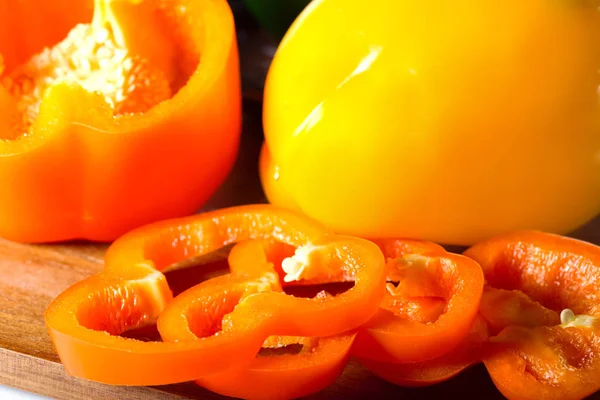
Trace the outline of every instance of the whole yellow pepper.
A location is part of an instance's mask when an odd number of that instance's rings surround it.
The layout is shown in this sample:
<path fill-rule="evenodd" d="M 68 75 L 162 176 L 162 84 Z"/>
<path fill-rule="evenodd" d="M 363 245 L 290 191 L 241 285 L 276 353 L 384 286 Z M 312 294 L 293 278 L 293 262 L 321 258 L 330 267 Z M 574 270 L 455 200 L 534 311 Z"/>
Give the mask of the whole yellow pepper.
<path fill-rule="evenodd" d="M 269 201 L 301 211 L 342 233 L 373 237 L 407 237 L 464 245 L 511 230 L 529 227 L 564 234 L 591 219 L 600 211 L 600 113 L 598 89 L 600 82 L 600 13 L 591 0 L 538 0 L 472 1 L 370 0 L 367 7 L 363 0 L 315 0 L 293 25 L 278 50 L 267 79 L 264 116 L 266 140 L 261 162 L 261 176 Z"/>

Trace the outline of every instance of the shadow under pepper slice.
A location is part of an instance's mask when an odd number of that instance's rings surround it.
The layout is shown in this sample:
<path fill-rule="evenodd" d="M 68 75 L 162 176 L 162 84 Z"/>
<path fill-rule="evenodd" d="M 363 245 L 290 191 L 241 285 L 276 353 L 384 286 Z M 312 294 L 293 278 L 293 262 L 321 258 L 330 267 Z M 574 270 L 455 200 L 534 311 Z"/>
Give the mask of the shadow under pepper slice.
<path fill-rule="evenodd" d="M 427 361 L 442 356 L 457 347 L 467 336 L 478 313 L 478 307 L 483 287 L 483 275 L 481 269 L 477 263 L 466 257 L 444 251 L 440 246 L 424 242 L 387 239 L 376 241 L 388 259 L 386 267 L 388 283 L 385 295 L 378 313 L 360 329 L 352 353 L 362 359 L 396 363 L 411 363 Z"/>
<path fill-rule="evenodd" d="M 267 205 L 229 208 L 181 219 L 165 221 L 140 228 L 120 238 L 106 251 L 104 272 L 78 283 L 60 294 L 47 309 L 45 317 L 51 338 L 66 369 L 72 375 L 109 384 L 136 385 L 157 385 L 188 381 L 250 363 L 267 337 L 276 334 L 293 336 L 334 335 L 359 326 L 376 311 L 381 287 L 384 283 L 384 262 L 377 247 L 363 240 L 338 237 L 310 219 Z M 194 340 L 174 342 L 142 342 L 117 336 L 123 332 L 153 323 L 172 299 L 172 293 L 162 273 L 172 265 L 190 258 L 210 253 L 232 243 L 251 239 L 273 239 L 295 246 L 323 246 L 328 260 L 353 271 L 361 283 L 354 292 L 328 302 L 297 299 L 270 290 L 276 290 L 279 278 L 259 266 L 214 279 L 199 286 L 208 302 L 199 304 L 191 332 L 188 319 L 176 332 L 185 332 Z M 365 305 L 363 313 L 353 314 L 348 307 L 371 301 L 371 307 Z M 172 324 L 161 323 L 160 330 L 166 337 Z M 221 330 L 222 317 L 230 307 L 234 307 Z M 215 303 L 213 299 L 222 298 L 225 291 L 227 295 L 225 303 Z M 246 296 L 253 291 L 269 290 L 263 293 Z"/>
<path fill-rule="evenodd" d="M 526 231 L 499 236 L 480 243 L 467 250 L 465 254 L 480 263 L 486 277 L 487 285 L 482 304 L 481 313 L 497 333 L 491 338 L 484 355 L 484 362 L 492 379 L 503 395 L 512 400 L 557 399 L 571 400 L 582 399 L 600 389 L 600 247 L 573 239 L 535 231 Z"/>
<path fill-rule="evenodd" d="M 226 177 L 236 157 L 241 123 L 241 100 L 238 59 L 233 18 L 226 0 L 96 0 L 93 18 L 90 12 L 91 1 L 68 2 L 57 0 L 43 2 L 26 0 L 0 4 L 0 27 L 15 16 L 27 15 L 10 33 L 0 28 L 0 182 L 4 183 L 0 196 L 0 236 L 16 241 L 45 242 L 78 239 L 110 241 L 136 227 L 159 220 L 187 215 L 197 211 Z M 61 13 L 69 15 L 54 19 L 48 17 Z M 29 28 L 25 35 L 14 33 Z M 38 17 L 43 12 L 47 20 Z"/>

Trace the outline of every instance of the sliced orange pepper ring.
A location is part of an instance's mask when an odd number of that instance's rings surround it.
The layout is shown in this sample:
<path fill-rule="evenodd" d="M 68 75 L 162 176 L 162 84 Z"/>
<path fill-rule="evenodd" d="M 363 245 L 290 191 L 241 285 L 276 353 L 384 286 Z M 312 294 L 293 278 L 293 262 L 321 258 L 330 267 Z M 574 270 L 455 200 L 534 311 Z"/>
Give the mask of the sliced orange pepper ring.
<path fill-rule="evenodd" d="M 234 319 L 246 317 L 254 326 L 255 331 L 262 329 L 269 333 L 264 339 L 270 336 L 330 336 L 358 328 L 374 315 L 380 304 L 385 283 L 384 264 L 382 254 L 372 242 L 357 238 L 333 235 L 325 235 L 310 240 L 308 244 L 298 247 L 294 255 L 288 259 L 291 266 L 286 273 L 288 277 L 300 280 L 305 273 L 307 277 L 318 276 L 321 271 L 329 271 L 340 270 L 338 274 L 351 276 L 355 283 L 352 288 L 336 296 L 318 296 L 314 298 L 301 298 L 286 294 L 282 291 L 266 291 L 245 297 L 225 319 L 223 323 L 234 324 Z M 189 325 L 196 315 L 193 306 L 193 298 L 200 298 L 206 285 L 210 285 L 210 280 L 188 290 L 174 299 L 160 317 L 158 323 L 159 330 L 163 338 L 170 341 L 179 340 L 190 332 Z M 249 263 L 253 265 L 247 271 L 256 271 L 256 263 L 247 256 L 256 254 L 256 246 L 264 246 L 267 242 L 261 242 L 257 244 L 253 242 L 238 247 L 236 261 L 244 259 L 244 264 Z M 232 276 L 254 276 L 254 272 L 246 272 L 243 267 L 234 266 Z M 258 265 L 264 265 L 270 277 L 276 273 L 274 267 L 264 262 L 264 252 L 263 259 L 259 259 Z"/>
<path fill-rule="evenodd" d="M 229 396 L 251 399 L 280 399 L 295 398 L 317 392 L 332 384 L 341 373 L 349 356 L 355 333 L 351 332 L 326 337 L 268 336 L 262 345 L 263 354 L 259 353 L 251 363 L 219 373 L 201 377 L 196 382 L 214 392 Z M 158 320 L 158 328 L 164 340 L 173 341 L 195 340 L 206 333 L 207 310 L 205 306 L 207 300 L 215 304 L 221 304 L 219 311 L 225 325 L 212 326 L 224 334 L 235 324 L 231 321 L 241 318 L 236 306 L 248 299 L 262 296 L 267 291 L 282 291 L 274 266 L 266 255 L 278 257 L 280 251 L 289 254 L 289 249 L 271 241 L 248 241 L 240 243 L 233 248 L 229 257 L 232 274 L 204 282 L 178 296 L 165 310 Z M 207 296 L 206 290 L 222 280 L 231 279 L 236 276 L 247 279 L 247 290 L 243 297 L 235 297 L 236 302 L 231 302 L 231 291 L 226 289 L 219 292 L 211 290 Z M 262 331 L 266 336 L 273 325 L 264 320 L 273 316 L 267 311 L 250 313 L 246 321 L 254 331 Z M 314 301 L 323 302 L 332 297 L 322 292 L 315 297 Z M 269 285 L 259 284 L 260 289 L 256 291 L 257 283 L 269 281 Z M 261 275 L 258 269 L 262 269 L 262 278 L 250 279 Z M 292 348 L 293 354 L 285 352 Z M 307 322 L 299 319 L 298 324 Z"/>
<path fill-rule="evenodd" d="M 321 292 L 313 298 L 299 298 L 283 293 L 280 285 L 271 283 L 256 292 L 256 282 L 279 280 L 274 263 L 270 261 L 270 256 L 277 259 L 289 249 L 271 241 L 250 241 L 239 243 L 233 248 L 229 256 L 231 275 L 204 282 L 176 297 L 158 318 L 158 330 L 165 341 L 197 341 L 198 332 L 195 320 L 204 319 L 205 307 L 199 306 L 207 298 L 219 304 L 228 304 L 229 290 L 224 290 L 221 295 L 206 296 L 205 290 L 212 287 L 214 281 L 236 277 L 248 280 L 248 294 L 227 310 L 221 328 L 224 333 L 244 323 L 255 333 L 260 332 L 264 340 L 263 347 L 280 347 L 286 344 L 302 344 L 302 351 L 298 354 L 266 357 L 258 355 L 250 364 L 198 379 L 197 383 L 220 394 L 252 399 L 294 398 L 319 391 L 332 384 L 342 371 L 349 354 L 355 334 L 346 332 L 356 329 L 377 311 L 385 281 L 383 257 L 376 246 L 366 240 L 329 235 L 314 241 L 308 246 L 298 248 L 294 256 L 283 259 L 284 280 L 289 277 L 302 279 L 302 274 L 321 281 L 321 276 L 347 276 L 355 281 L 355 287 L 335 297 Z M 343 264 L 334 262 L 337 257 Z M 286 271 L 285 264 L 291 267 Z M 259 272 L 263 268 L 262 278 Z"/>
<path fill-rule="evenodd" d="M 486 293 L 483 297 L 481 312 L 497 334 L 491 337 L 484 354 L 484 362 L 494 382 L 503 395 L 510 399 L 528 400 L 541 399 L 549 400 L 558 399 L 572 400 L 584 398 L 600 389 L 600 247 L 573 239 L 540 232 L 527 231 L 504 235 L 479 243 L 464 253 L 480 263 L 487 281 Z"/>
<path fill-rule="evenodd" d="M 480 362 L 482 347 L 488 337 L 487 324 L 483 318 L 477 317 L 469 334 L 459 346 L 438 358 L 418 363 L 391 363 L 364 359 L 360 359 L 361 363 L 378 376 L 387 381 L 403 387 L 419 387 L 432 385 L 449 380 L 471 366 Z"/>
<path fill-rule="evenodd" d="M 380 241 L 379 246 L 388 253 L 387 271 L 388 279 L 387 290 L 379 312 L 366 324 L 360 330 L 354 346 L 353 353 L 360 358 L 395 363 L 410 363 L 426 361 L 439 357 L 458 346 L 468 334 L 477 315 L 479 302 L 483 288 L 483 274 L 477 263 L 466 257 L 446 252 L 438 246 L 432 244 L 424 249 L 422 244 L 412 244 L 410 240 L 403 245 L 398 244 L 392 245 Z"/>
<path fill-rule="evenodd" d="M 50 334 L 61 360 L 71 375 L 105 383 L 131 385 L 158 385 L 192 380 L 251 362 L 267 337 L 276 334 L 293 336 L 332 335 L 358 327 L 375 312 L 384 282 L 384 261 L 377 247 L 363 240 L 337 237 L 310 219 L 267 205 L 231 208 L 180 219 L 166 221 L 137 229 L 117 240 L 107 251 L 104 271 L 67 289 L 49 307 L 45 315 Z M 208 285 L 202 284 L 196 288 L 213 300 L 226 289 L 229 296 L 226 304 L 234 306 L 236 311 L 227 315 L 227 328 L 216 334 L 212 328 L 221 325 L 222 305 L 209 301 L 198 306 L 204 319 L 195 319 L 196 332 L 202 327 L 202 339 L 191 330 L 188 319 L 179 332 L 192 332 L 193 340 L 171 343 L 138 341 L 115 336 L 129 330 L 154 322 L 173 297 L 163 273 L 170 266 L 190 258 L 207 254 L 229 244 L 249 239 L 275 239 L 294 246 L 315 246 L 325 249 L 324 258 L 351 271 L 357 278 L 356 290 L 327 302 L 291 298 L 282 293 L 269 292 L 247 296 L 249 290 L 273 290 L 279 281 L 276 274 L 254 273 L 250 267 L 246 273 L 237 273 L 217 278 Z M 355 315 L 347 307 L 361 306 L 362 311 Z"/>
<path fill-rule="evenodd" d="M 270 336 L 261 347 L 267 354 L 259 354 L 249 366 L 230 370 L 217 374 L 204 377 L 196 381 L 200 385 L 214 392 L 227 396 L 251 399 L 285 399 L 302 397 L 322 390 L 334 383 L 345 367 L 356 333 L 352 331 L 338 335 L 325 337 L 304 337 Z M 229 261 L 232 272 L 242 272 L 261 264 L 274 267 L 278 265 L 290 255 L 290 248 L 277 242 L 265 242 L 252 241 L 237 244 L 230 252 Z M 331 296 L 322 290 L 315 298 L 322 299 Z M 323 274 L 331 274 L 332 269 L 322 269 Z M 285 279 L 285 272 L 278 271 L 281 277 Z M 294 350 L 293 354 L 286 351 L 290 348 Z"/>

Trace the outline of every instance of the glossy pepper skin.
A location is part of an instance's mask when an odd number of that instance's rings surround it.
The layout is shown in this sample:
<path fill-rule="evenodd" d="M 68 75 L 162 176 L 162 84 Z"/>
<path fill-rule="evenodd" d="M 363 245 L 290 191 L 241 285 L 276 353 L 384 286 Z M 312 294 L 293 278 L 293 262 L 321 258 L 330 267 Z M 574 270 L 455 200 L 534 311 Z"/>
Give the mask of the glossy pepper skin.
<path fill-rule="evenodd" d="M 440 3 L 414 0 L 373 0 L 366 10 L 361 0 L 315 0 L 298 18 L 281 43 L 268 75 L 265 92 L 264 123 L 266 139 L 261 162 L 262 182 L 270 202 L 301 211 L 341 233 L 367 237 L 407 237 L 447 244 L 469 245 L 494 235 L 518 229 L 536 229 L 564 234 L 595 216 L 600 209 L 600 118 L 597 89 L 600 83 L 600 13 L 593 1 L 509 0 L 499 3 L 462 0 Z"/>
<path fill-rule="evenodd" d="M 250 365 L 266 339 L 273 335 L 290 336 L 335 336 L 357 329 L 377 311 L 385 281 L 383 257 L 377 246 L 366 240 L 335 235 L 315 221 L 290 211 L 267 205 L 252 205 L 220 210 L 179 219 L 163 221 L 139 228 L 119 238 L 106 252 L 104 271 L 68 288 L 53 301 L 45 313 L 45 319 L 51 338 L 68 373 L 74 376 L 104 383 L 122 385 L 161 385 L 188 381 Z M 316 249 L 300 262 L 307 274 L 319 274 L 326 270 L 341 275 L 347 274 L 356 280 L 356 286 L 339 296 L 323 299 L 296 298 L 281 291 L 280 277 L 263 253 L 252 252 L 231 265 L 231 273 L 201 283 L 173 299 L 172 292 L 163 273 L 172 266 L 188 259 L 209 254 L 227 245 L 256 239 L 277 241 L 299 249 L 313 244 Z M 126 331 L 156 323 L 164 342 L 143 342 L 118 336 Z M 334 376 L 346 353 L 343 345 L 338 358 L 326 376 Z M 326 354 L 320 367 L 329 368 Z"/>
<path fill-rule="evenodd" d="M 172 27 L 158 26 L 159 32 L 177 31 L 183 39 L 175 58 L 190 67 L 189 78 L 173 96 L 144 113 L 115 119 L 102 99 L 76 85 L 56 85 L 48 91 L 30 134 L 18 140 L 0 140 L 0 236 L 12 240 L 27 242 L 48 242 L 75 239 L 111 241 L 133 228 L 162 219 L 184 216 L 196 212 L 226 177 L 236 157 L 241 125 L 241 96 L 237 48 L 233 18 L 226 0 L 168 0 L 161 3 Z M 33 54 L 61 39 L 74 24 L 91 20 L 91 2 L 37 1 L 12 2 L 0 1 L 0 52 L 8 69 L 26 60 Z M 144 44 L 159 62 L 173 52 L 172 48 L 161 48 L 154 40 Z M 6 94 L 0 86 L 0 130 L 8 129 L 3 119 L 8 106 Z M 128 29 L 135 24 L 139 31 L 147 22 L 134 13 L 123 16 Z M 11 135 L 0 131 L 0 136 Z"/>
<path fill-rule="evenodd" d="M 577 400 L 585 398 L 600 390 L 600 247 L 573 239 L 534 231 L 523 231 L 500 236 L 478 243 L 464 253 L 478 262 L 484 271 L 487 285 L 481 304 L 481 314 L 488 322 L 493 334 L 483 353 L 483 361 L 492 379 L 503 395 L 512 400 Z"/>

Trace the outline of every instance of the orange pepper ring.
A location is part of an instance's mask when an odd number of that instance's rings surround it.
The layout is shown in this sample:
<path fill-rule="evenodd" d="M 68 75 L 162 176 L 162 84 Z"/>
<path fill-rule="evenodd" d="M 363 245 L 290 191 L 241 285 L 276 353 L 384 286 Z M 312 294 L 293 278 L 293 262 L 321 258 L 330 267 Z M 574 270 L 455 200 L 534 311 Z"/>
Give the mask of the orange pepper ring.
<path fill-rule="evenodd" d="M 438 253 L 434 251 L 430 253 L 426 252 L 420 252 L 424 257 L 439 258 L 454 270 L 454 277 L 456 281 L 453 285 L 447 309 L 433 324 L 423 324 L 406 320 L 398 317 L 390 311 L 382 309 L 360 330 L 352 353 L 360 358 L 386 362 L 422 362 L 436 358 L 459 345 L 468 334 L 478 313 L 478 305 L 483 289 L 484 280 L 482 271 L 479 265 L 473 260 L 461 255 L 450 253 Z"/>
<path fill-rule="evenodd" d="M 239 326 L 235 320 L 257 318 L 254 329 L 259 330 L 264 326 L 266 334 L 263 341 L 269 336 L 329 336 L 355 329 L 365 323 L 377 310 L 381 301 L 385 280 L 383 257 L 377 247 L 372 243 L 363 239 L 334 235 L 326 235 L 311 241 L 313 245 L 327 251 L 328 259 L 343 263 L 338 266 L 352 276 L 355 282 L 354 287 L 339 295 L 331 298 L 319 299 L 298 298 L 284 293 L 271 291 L 254 293 L 244 298 L 224 320 L 228 324 Z M 190 300 L 201 296 L 205 286 L 210 284 L 210 280 L 188 290 L 173 300 L 159 317 L 158 324 L 159 331 L 165 340 L 178 340 L 185 339 L 185 332 L 189 332 Z M 235 261 L 246 259 L 245 253 L 253 256 L 265 242 L 248 241 L 237 245 L 237 257 L 229 258 Z M 248 270 L 249 274 L 256 273 L 256 264 L 246 267 L 247 263 L 241 266 L 233 264 L 231 269 L 237 271 L 234 276 L 242 271 Z M 275 273 L 271 267 L 264 272 Z M 263 258 L 260 265 L 266 265 Z"/>
<path fill-rule="evenodd" d="M 355 335 L 355 333 L 319 338 L 316 347 L 301 355 L 284 355 L 276 357 L 255 357 L 251 364 L 200 378 L 195 382 L 213 391 L 225 395 L 244 398 L 260 399 L 277 398 L 294 398 L 312 393 L 328 386 L 339 376 L 348 357 Z M 346 296 L 347 292 L 335 298 L 313 300 L 296 298 L 280 293 L 290 305 L 289 311 L 284 307 L 275 314 L 263 311 L 262 306 L 245 308 L 243 302 L 258 300 L 266 304 L 280 304 L 282 300 L 275 303 L 271 300 L 259 299 L 270 293 L 259 291 L 244 299 L 224 320 L 229 327 L 242 325 L 235 322 L 242 309 L 253 332 L 261 332 L 265 339 L 278 329 L 271 323 L 271 319 L 281 322 L 285 315 L 290 323 L 297 318 L 293 315 L 296 308 L 305 310 L 302 304 L 294 308 L 293 303 L 314 302 L 323 307 L 327 303 L 345 303 L 347 309 L 352 311 L 353 316 L 365 314 L 365 300 L 353 307 Z M 158 328 L 164 340 L 172 341 L 196 340 L 190 321 L 194 316 L 194 303 L 206 298 L 205 289 L 213 287 L 213 279 L 198 285 L 181 294 L 167 307 L 158 319 Z M 229 278 L 237 276 L 249 278 L 248 284 L 273 282 L 272 278 L 277 276 L 273 266 L 266 256 L 275 246 L 270 241 L 245 241 L 237 244 L 230 253 L 229 258 L 232 273 Z M 364 287 L 362 275 L 370 277 L 377 275 L 376 271 L 365 270 L 363 274 L 342 273 L 352 277 L 357 283 L 352 291 Z M 346 325 L 351 317 L 342 311 L 329 312 L 328 318 L 342 320 Z M 337 246 L 339 238 L 329 235 L 324 241 L 318 240 L 313 244 L 319 245 L 327 241 Z M 214 301 L 218 304 L 223 304 L 221 297 L 229 295 L 225 289 Z M 372 315 L 380 301 L 374 301 L 371 310 Z M 376 249 L 372 244 L 360 239 L 355 240 Z M 310 323 L 310 318 L 299 319 L 300 324 Z M 251 276 L 260 276 L 261 268 L 263 272 L 262 279 L 252 280 Z M 282 289 L 277 278 L 277 283 L 268 288 Z M 376 295 L 381 292 L 376 285 L 371 293 Z M 376 260 L 371 263 L 366 263 L 371 269 L 377 265 Z M 318 320 L 315 325 L 319 327 L 324 323 Z M 297 322 L 292 329 L 298 329 Z M 351 248 L 360 248 L 360 244 Z M 364 296 L 369 304 L 369 297 Z"/>
<path fill-rule="evenodd" d="M 104 293 L 108 290 L 117 292 L 122 291 L 141 298 L 148 296 L 141 291 L 130 287 L 131 281 L 123 280 L 113 287 L 100 274 L 79 283 L 70 289 L 67 295 L 59 297 L 50 307 L 46 313 L 46 319 L 51 337 L 62 361 L 69 374 L 104 383 L 120 385 L 160 385 L 186 381 L 251 360 L 255 353 L 251 350 L 254 345 L 260 345 L 262 341 L 255 332 L 241 329 L 232 334 L 207 337 L 195 342 L 179 343 L 145 342 L 110 335 L 106 332 L 92 329 L 81 324 L 86 315 L 80 315 L 79 310 L 86 308 L 86 302 L 96 293 Z M 155 293 L 166 299 L 171 295 L 165 278 L 155 273 L 158 278 L 159 289 Z M 227 351 L 236 351 L 236 359 L 223 359 L 222 354 Z M 155 302 L 151 316 L 158 314 L 162 304 L 154 298 Z M 145 323 L 152 322 L 152 317 L 131 327 L 141 326 Z M 153 279 L 153 275 L 148 275 L 139 280 Z M 202 359 L 211 361 L 208 363 L 198 363 Z"/>

